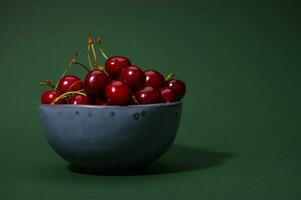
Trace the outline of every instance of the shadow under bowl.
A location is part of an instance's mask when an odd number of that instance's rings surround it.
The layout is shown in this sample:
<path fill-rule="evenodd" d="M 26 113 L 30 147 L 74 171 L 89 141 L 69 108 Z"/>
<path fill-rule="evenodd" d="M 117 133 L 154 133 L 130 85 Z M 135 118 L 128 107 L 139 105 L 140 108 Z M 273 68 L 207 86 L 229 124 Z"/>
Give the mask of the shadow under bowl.
<path fill-rule="evenodd" d="M 160 157 L 170 147 L 174 140 L 176 135 L 180 120 L 182 103 L 180 102 L 165 104 L 136 105 L 124 106 L 102 106 L 80 105 L 39 105 L 39 111 L 41 120 L 47 140 L 56 153 L 74 166 L 83 169 L 102 171 L 130 170 L 144 167 Z"/>

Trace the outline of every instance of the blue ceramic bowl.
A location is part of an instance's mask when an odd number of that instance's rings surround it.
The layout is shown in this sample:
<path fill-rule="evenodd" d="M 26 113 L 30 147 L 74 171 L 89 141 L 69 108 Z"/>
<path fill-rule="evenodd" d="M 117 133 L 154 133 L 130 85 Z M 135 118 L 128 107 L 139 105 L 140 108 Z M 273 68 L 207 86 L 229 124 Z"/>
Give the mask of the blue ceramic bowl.
<path fill-rule="evenodd" d="M 162 104 L 119 106 L 102 106 L 80 105 L 39 105 L 39 111 L 45 134 L 48 142 L 55 151 L 63 158 L 70 163 L 80 168 L 107 171 L 141 168 L 149 164 L 161 156 L 171 145 L 175 138 L 180 120 L 182 103 L 180 102 L 174 102 L 176 103 Z"/>

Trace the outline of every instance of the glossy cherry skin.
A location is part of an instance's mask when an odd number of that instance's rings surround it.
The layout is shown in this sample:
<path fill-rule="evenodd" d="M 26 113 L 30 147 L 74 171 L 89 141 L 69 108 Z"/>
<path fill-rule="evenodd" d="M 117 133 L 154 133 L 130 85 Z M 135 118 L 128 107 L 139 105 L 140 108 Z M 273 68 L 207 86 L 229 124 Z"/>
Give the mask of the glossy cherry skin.
<path fill-rule="evenodd" d="M 111 78 L 115 79 L 118 78 L 120 73 L 121 73 L 122 69 L 130 65 L 131 65 L 131 63 L 129 59 L 125 57 L 121 56 L 114 56 L 107 59 L 105 65 L 105 71 L 109 74 Z"/>
<path fill-rule="evenodd" d="M 167 87 L 162 88 L 158 89 L 160 90 L 161 98 L 162 98 L 162 102 L 168 103 L 173 102 L 176 100 L 176 96 L 175 92 L 171 89 Z"/>
<path fill-rule="evenodd" d="M 87 74 L 84 80 L 84 89 L 87 94 L 99 94 L 99 95 L 104 92 L 104 90 L 109 82 L 110 82 L 110 78 L 108 76 L 104 71 L 98 70 L 93 70 Z"/>
<path fill-rule="evenodd" d="M 176 95 L 176 99 L 179 100 L 183 98 L 186 92 L 186 86 L 184 82 L 180 80 L 174 79 L 173 80 L 169 80 L 167 83 L 167 87 L 173 90 Z"/>
<path fill-rule="evenodd" d="M 61 91 L 53 90 L 49 90 L 47 91 L 46 91 L 42 94 L 41 99 L 41 103 L 44 104 L 50 104 L 63 93 L 59 92 Z M 63 101 L 59 101 L 61 102 L 57 102 L 59 103 L 63 103 Z"/>
<path fill-rule="evenodd" d="M 70 98 L 68 103 L 71 104 L 77 104 L 75 105 L 84 104 L 89 104 L 88 98 L 86 96 L 78 94 L 74 94 L 76 95 L 71 96 L 71 98 Z"/>
<path fill-rule="evenodd" d="M 104 95 L 102 94 L 92 94 L 86 93 L 88 99 L 90 104 L 96 104 L 96 102 L 102 100 Z"/>
<path fill-rule="evenodd" d="M 145 81 L 145 85 L 148 86 L 150 86 L 156 89 L 157 89 L 164 86 L 165 82 L 165 80 L 161 73 L 157 72 L 159 71 L 151 70 L 148 70 L 144 71 L 144 73 L 146 78 Z"/>
<path fill-rule="evenodd" d="M 132 66 L 125 67 L 120 74 L 119 79 L 120 80 L 129 86 L 130 88 L 135 89 L 136 89 L 144 84 L 145 80 L 145 76 L 143 71 L 139 68 L 135 66 L 131 65 Z"/>
<path fill-rule="evenodd" d="M 110 102 L 109 102 L 105 100 L 96 100 L 94 104 L 94 105 L 105 106 L 111 105 Z"/>
<path fill-rule="evenodd" d="M 82 89 L 82 84 L 81 79 L 74 75 L 64 75 L 60 80 L 58 84 L 58 88 L 57 89 L 63 93 L 70 91 L 76 91 Z"/>
<path fill-rule="evenodd" d="M 151 104 L 160 103 L 161 101 L 161 97 L 160 93 L 157 89 L 153 89 L 155 88 L 148 86 L 146 86 L 141 88 L 136 91 L 136 98 L 139 104 Z"/>
<path fill-rule="evenodd" d="M 105 95 L 109 102 L 116 105 L 126 105 L 130 104 L 131 100 L 131 91 L 129 87 L 125 84 L 122 82 L 118 80 L 113 80 L 115 81 L 111 81 L 105 90 Z"/>

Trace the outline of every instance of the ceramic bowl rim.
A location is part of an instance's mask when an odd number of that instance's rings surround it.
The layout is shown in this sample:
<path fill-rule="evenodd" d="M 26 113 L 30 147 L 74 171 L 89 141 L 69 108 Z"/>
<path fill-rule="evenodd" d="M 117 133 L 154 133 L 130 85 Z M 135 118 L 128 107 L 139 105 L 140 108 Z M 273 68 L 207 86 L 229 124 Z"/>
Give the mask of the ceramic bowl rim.
<path fill-rule="evenodd" d="M 57 104 L 53 105 L 47 104 L 39 104 L 39 107 L 43 107 L 60 108 L 84 108 L 99 109 L 103 109 L 110 108 L 110 109 L 114 108 L 118 109 L 127 108 L 137 108 L 160 107 L 167 107 L 181 105 L 182 103 L 182 101 L 176 101 L 178 102 L 166 103 L 148 104 L 122 106 L 114 105 L 108 105 L 104 106 L 98 105 L 80 105 L 62 104 Z"/>

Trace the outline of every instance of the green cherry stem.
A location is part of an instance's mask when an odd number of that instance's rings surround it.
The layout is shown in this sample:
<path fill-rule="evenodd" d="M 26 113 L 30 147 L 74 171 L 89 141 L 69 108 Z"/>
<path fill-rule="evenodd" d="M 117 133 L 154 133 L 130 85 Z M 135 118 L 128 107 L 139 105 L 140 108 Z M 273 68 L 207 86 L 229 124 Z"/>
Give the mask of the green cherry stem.
<path fill-rule="evenodd" d="M 68 91 L 71 91 L 69 90 L 73 88 L 72 87 L 76 84 L 80 82 L 83 83 L 81 82 L 83 81 L 79 80 L 75 82 L 69 87 Z"/>
<path fill-rule="evenodd" d="M 76 61 L 72 63 L 80 66 L 81 66 L 88 72 L 90 72 L 89 68 L 83 64 Z"/>
<path fill-rule="evenodd" d="M 166 77 L 166 81 L 167 81 L 171 80 L 175 78 L 175 74 L 173 73 L 172 73 L 168 74 L 168 76 Z"/>
<path fill-rule="evenodd" d="M 78 94 L 81 95 L 86 96 L 86 94 L 82 92 L 79 92 L 83 90 L 81 90 L 77 91 L 73 91 L 67 92 L 61 95 L 54 100 L 51 104 L 52 105 L 56 104 L 56 103 L 62 99 L 63 99 L 69 96 L 74 94 Z"/>
<path fill-rule="evenodd" d="M 60 77 L 56 84 L 55 89 L 57 89 L 59 82 L 64 75 L 68 72 L 73 63 L 72 61 L 74 60 L 72 59 L 71 63 L 70 61 L 69 63 L 62 75 Z"/>
<path fill-rule="evenodd" d="M 99 65 L 97 60 L 96 55 L 95 49 L 93 44 L 92 42 L 91 47 L 94 59 L 95 65 L 98 66 Z"/>
<path fill-rule="evenodd" d="M 91 61 L 91 57 L 90 55 L 92 50 L 92 54 L 94 59 L 94 67 L 97 69 L 99 69 L 99 65 L 100 66 L 97 59 L 96 54 L 96 53 L 93 40 L 90 36 L 88 39 L 88 58 L 90 66 L 93 67 L 93 65 Z"/>
<path fill-rule="evenodd" d="M 108 58 L 108 56 L 106 55 L 101 47 L 99 47 L 99 50 L 102 55 L 105 59 L 106 61 Z"/>
<path fill-rule="evenodd" d="M 57 89 L 59 82 L 63 76 L 65 76 L 69 70 L 70 70 L 72 65 L 76 64 L 83 67 L 84 68 L 89 72 L 90 70 L 84 65 L 76 61 L 77 55 L 78 57 L 78 52 L 75 52 L 74 56 L 67 66 L 65 70 L 61 76 L 60 77 L 60 78 L 55 86 L 54 90 L 55 89 Z"/>
<path fill-rule="evenodd" d="M 51 81 L 47 80 L 43 80 L 45 81 L 42 81 L 38 84 L 41 86 L 48 86 L 54 89 L 55 89 L 55 83 L 54 85 Z"/>
<path fill-rule="evenodd" d="M 135 104 L 139 104 L 139 103 L 135 95 L 132 95 L 132 99 Z"/>
<path fill-rule="evenodd" d="M 108 57 L 105 53 L 101 47 L 99 47 L 99 51 L 106 61 L 108 58 Z M 98 45 L 100 46 L 102 41 L 101 37 L 98 37 L 97 40 Z"/>
<path fill-rule="evenodd" d="M 88 61 L 89 65 L 93 71 L 94 69 L 94 67 L 91 61 L 91 55 L 90 57 L 91 47 L 89 43 L 88 45 Z"/>

